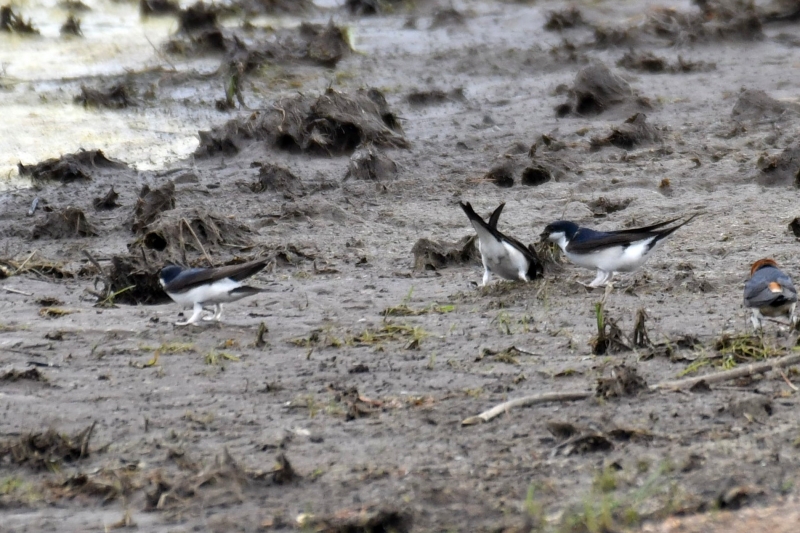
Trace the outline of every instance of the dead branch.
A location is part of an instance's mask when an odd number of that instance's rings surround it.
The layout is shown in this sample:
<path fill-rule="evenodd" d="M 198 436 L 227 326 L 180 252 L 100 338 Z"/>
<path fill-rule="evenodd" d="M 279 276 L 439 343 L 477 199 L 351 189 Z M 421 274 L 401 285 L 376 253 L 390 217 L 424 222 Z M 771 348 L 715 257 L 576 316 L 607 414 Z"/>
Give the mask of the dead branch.
<path fill-rule="evenodd" d="M 181 220 L 189 230 L 193 236 L 200 249 L 203 253 L 209 264 L 213 269 L 215 266 L 209 255 L 203 246 L 203 245 L 196 233 L 189 223 L 186 218 L 182 218 Z"/>
<path fill-rule="evenodd" d="M 800 354 L 793 354 L 771 361 L 749 365 L 721 372 L 677 380 L 660 382 L 649 387 L 649 391 L 670 390 L 679 390 L 691 387 L 702 381 L 708 384 L 717 383 L 765 373 L 772 370 L 800 364 Z M 462 421 L 462 426 L 474 425 L 489 421 L 501 414 L 509 411 L 515 407 L 522 407 L 544 403 L 555 402 L 576 401 L 591 397 L 595 393 L 588 391 L 574 391 L 570 392 L 547 393 L 528 396 L 504 402 L 478 415 L 467 418 Z"/>
<path fill-rule="evenodd" d="M 785 367 L 800 363 L 800 354 L 793 354 L 771 361 L 744 366 L 721 372 L 699 376 L 678 380 L 661 382 L 650 387 L 651 390 L 676 390 L 690 387 L 702 381 L 708 384 L 716 383 L 765 373 L 771 370 Z"/>
<path fill-rule="evenodd" d="M 521 407 L 544 403 L 564 401 L 573 401 L 585 399 L 592 396 L 594 392 L 588 391 L 570 392 L 548 393 L 524 397 L 502 403 L 476 416 L 470 417 L 462 421 L 462 426 L 474 425 L 480 423 L 487 422 L 501 414 L 506 412 L 515 407 Z"/>

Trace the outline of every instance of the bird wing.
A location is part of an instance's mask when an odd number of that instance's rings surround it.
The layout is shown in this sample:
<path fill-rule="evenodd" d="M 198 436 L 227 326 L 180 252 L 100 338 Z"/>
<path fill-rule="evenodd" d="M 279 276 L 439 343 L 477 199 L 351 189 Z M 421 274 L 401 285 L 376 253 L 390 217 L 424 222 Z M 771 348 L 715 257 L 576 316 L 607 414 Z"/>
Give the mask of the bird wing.
<path fill-rule="evenodd" d="M 620 230 L 611 231 L 607 233 L 623 234 L 638 233 L 648 232 L 652 232 L 660 228 L 675 222 L 681 219 L 682 217 L 675 218 L 648 226 L 643 227 Z M 688 219 L 676 228 L 686 224 L 698 215 L 694 214 Z"/>
<path fill-rule="evenodd" d="M 492 228 L 496 228 L 498 224 L 499 218 L 502 212 L 505 205 L 505 201 L 497 207 L 491 215 L 488 222 L 488 226 Z"/>
<path fill-rule="evenodd" d="M 568 253 L 587 254 L 601 251 L 612 247 L 619 246 L 626 248 L 635 242 L 654 237 L 652 233 L 637 234 L 627 233 L 611 233 L 590 231 L 591 233 L 582 228 L 576 236 L 577 237 L 569 241 L 565 249 Z"/>
<path fill-rule="evenodd" d="M 532 264 L 539 264 L 539 259 L 535 253 L 516 239 L 508 236 L 500 232 L 496 227 L 501 211 L 505 204 L 502 204 L 491 214 L 489 224 L 481 218 L 474 210 L 469 202 L 465 203 L 459 201 L 459 204 L 462 208 L 478 233 L 482 230 L 488 233 L 499 241 L 503 241 L 507 242 L 522 253 L 525 258 Z"/>
<path fill-rule="evenodd" d="M 165 291 L 176 293 L 185 292 L 199 285 L 213 283 L 222 279 L 229 278 L 235 281 L 240 281 L 255 274 L 264 268 L 267 263 L 267 259 L 260 259 L 258 260 L 246 263 L 215 268 L 199 269 L 200 268 L 186 270 L 182 272 L 164 287 Z"/>
<path fill-rule="evenodd" d="M 744 302 L 747 307 L 758 308 L 773 305 L 781 305 L 788 302 L 793 302 L 797 300 L 797 292 L 790 278 L 784 273 L 777 268 L 767 267 L 759 270 L 746 282 L 744 292 Z"/>
<path fill-rule="evenodd" d="M 696 213 L 680 224 L 670 228 L 662 230 L 658 229 L 679 219 L 674 219 L 642 228 L 605 232 L 599 232 L 582 228 L 576 236 L 566 245 L 566 251 L 573 253 L 584 254 L 596 252 L 615 246 L 621 246 L 625 248 L 635 243 L 650 240 L 647 244 L 649 250 L 659 242 L 664 239 L 681 227 L 689 223 L 696 216 Z"/>

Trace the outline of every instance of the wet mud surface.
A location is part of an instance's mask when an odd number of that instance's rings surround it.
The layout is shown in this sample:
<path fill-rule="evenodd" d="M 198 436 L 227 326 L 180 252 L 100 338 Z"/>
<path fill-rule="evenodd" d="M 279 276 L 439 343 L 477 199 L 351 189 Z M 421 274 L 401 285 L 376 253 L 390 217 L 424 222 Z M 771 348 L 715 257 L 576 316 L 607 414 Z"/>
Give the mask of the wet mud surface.
<path fill-rule="evenodd" d="M 142 16 L 175 16 L 177 32 L 163 46 L 164 68 L 61 82 L 58 91 L 78 97 L 78 105 L 110 107 L 122 114 L 157 105 L 189 117 L 200 109 L 216 119 L 199 133 L 195 156 L 152 172 L 104 156 L 104 145 L 19 167 L 34 185 L 0 195 L 0 358 L 0 509 L 8 531 L 260 531 L 686 531 L 729 530 L 730 512 L 745 507 L 744 521 L 774 516 L 796 501 L 800 437 L 796 369 L 786 368 L 673 390 L 658 384 L 794 355 L 797 334 L 769 323 L 762 339 L 751 337 L 740 294 L 752 261 L 769 256 L 798 278 L 798 47 L 800 27 L 788 2 L 750 6 L 713 2 L 669 8 L 655 2 L 603 3 L 565 11 L 560 3 L 349 1 L 329 10 L 292 2 L 257 2 L 232 10 L 142 1 Z M 544 278 L 526 284 L 497 281 L 479 289 L 482 271 L 460 201 L 468 201 L 484 216 L 506 201 L 498 228 L 526 243 L 536 243 L 545 224 L 561 218 L 608 230 L 701 213 L 663 245 L 639 272 L 616 276 L 613 290 L 589 292 L 580 284 L 594 277 L 540 246 L 547 268 Z M 250 282 L 268 291 L 225 307 L 221 323 L 178 329 L 179 309 L 160 291 L 156 273 L 167 262 L 198 266 L 236 264 L 262 257 L 271 263 Z M 509 399 L 544 393 L 578 393 L 567 399 L 515 408 L 483 424 L 461 422 Z M 281 29 L 239 18 L 242 13 L 272 13 L 306 23 Z M 3 14 L 2 31 L 22 32 L 31 24 L 17 8 Z M 220 61 L 215 71 L 194 69 L 197 56 Z"/>

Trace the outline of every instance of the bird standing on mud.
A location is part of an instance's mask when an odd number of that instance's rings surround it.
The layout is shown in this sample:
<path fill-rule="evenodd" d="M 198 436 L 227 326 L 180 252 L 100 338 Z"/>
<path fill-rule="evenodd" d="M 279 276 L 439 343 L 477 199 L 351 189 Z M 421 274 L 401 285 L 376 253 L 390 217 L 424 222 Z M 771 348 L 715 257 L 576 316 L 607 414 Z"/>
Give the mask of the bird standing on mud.
<path fill-rule="evenodd" d="M 493 273 L 505 279 L 527 281 L 537 278 L 543 274 L 543 267 L 536 253 L 532 247 L 527 247 L 519 241 L 500 232 L 497 228 L 497 224 L 505 203 L 500 204 L 491 215 L 488 223 L 475 212 L 470 203 L 459 202 L 478 235 L 478 245 L 484 268 L 484 273 L 481 286 L 486 286 Z"/>
<path fill-rule="evenodd" d="M 679 228 L 689 223 L 697 215 L 693 215 L 688 219 L 679 225 L 666 229 L 660 229 L 680 219 L 673 219 L 645 227 L 605 232 L 584 228 L 570 221 L 557 221 L 547 225 L 541 235 L 542 239 L 557 243 L 566 256 L 572 263 L 585 268 L 597 269 L 596 278 L 585 286 L 593 288 L 607 284 L 612 279 L 614 272 L 633 272 L 643 265 L 657 246 Z"/>
<path fill-rule="evenodd" d="M 752 310 L 751 322 L 756 330 L 762 330 L 763 326 L 762 321 L 763 316 L 774 318 L 784 316 L 788 318 L 792 328 L 796 325 L 795 309 L 797 301 L 797 292 L 789 276 L 779 269 L 776 262 L 772 259 L 767 258 L 756 261 L 752 264 L 749 278 L 744 287 L 744 305 Z"/>
<path fill-rule="evenodd" d="M 163 268 L 160 274 L 160 283 L 169 297 L 174 301 L 184 307 L 193 306 L 193 314 L 187 321 L 175 323 L 179 326 L 194 324 L 200 319 L 204 306 L 213 306 L 214 310 L 213 314 L 202 319 L 220 321 L 222 310 L 222 304 L 232 302 L 262 292 L 264 289 L 243 285 L 241 281 L 261 271 L 267 265 L 267 260 L 261 259 L 243 264 L 214 268 L 194 268 L 185 270 L 178 266 L 171 265 Z"/>

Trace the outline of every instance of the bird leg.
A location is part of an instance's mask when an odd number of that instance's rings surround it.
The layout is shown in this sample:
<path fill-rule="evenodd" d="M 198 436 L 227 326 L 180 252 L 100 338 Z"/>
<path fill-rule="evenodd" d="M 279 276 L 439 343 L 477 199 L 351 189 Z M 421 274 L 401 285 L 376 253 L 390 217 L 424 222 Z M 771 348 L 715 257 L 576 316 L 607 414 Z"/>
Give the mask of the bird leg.
<path fill-rule="evenodd" d="M 178 326 L 183 326 L 197 323 L 198 320 L 203 311 L 203 307 L 201 303 L 196 303 L 193 308 L 193 313 L 191 317 L 187 321 L 181 322 L 176 322 L 175 325 Z"/>
<path fill-rule="evenodd" d="M 761 318 L 761 313 L 756 309 L 752 309 L 751 321 L 754 328 L 757 332 L 763 330 Z"/>
<path fill-rule="evenodd" d="M 491 273 L 489 269 L 484 265 L 484 272 L 481 286 L 483 287 L 487 285 L 490 280 L 491 276 Z"/>
<path fill-rule="evenodd" d="M 587 284 L 579 281 L 580 284 L 592 289 L 597 288 L 606 284 L 610 281 L 613 276 L 613 272 L 606 272 L 599 269 L 594 280 Z"/>
<path fill-rule="evenodd" d="M 221 304 L 214 304 L 213 307 L 213 312 L 212 312 L 208 315 L 204 317 L 203 318 L 204 321 L 208 321 L 217 320 L 217 316 L 220 311 Z"/>

